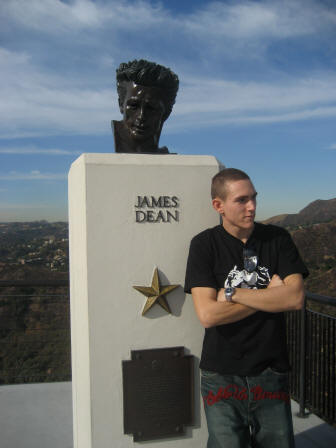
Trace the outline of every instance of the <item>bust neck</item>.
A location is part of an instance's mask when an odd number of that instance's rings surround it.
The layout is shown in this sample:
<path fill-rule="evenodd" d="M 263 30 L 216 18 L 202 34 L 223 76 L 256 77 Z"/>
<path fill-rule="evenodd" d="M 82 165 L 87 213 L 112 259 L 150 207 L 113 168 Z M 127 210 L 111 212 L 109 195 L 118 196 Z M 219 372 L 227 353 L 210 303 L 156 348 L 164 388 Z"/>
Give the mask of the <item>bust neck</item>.
<path fill-rule="evenodd" d="M 150 139 L 143 141 L 139 141 L 135 139 L 132 139 L 126 129 L 122 120 L 120 121 L 115 120 L 111 121 L 112 131 L 114 135 L 115 151 L 117 153 L 150 153 L 167 152 L 165 151 L 161 151 L 158 147 L 158 141 L 160 136 L 157 138 L 154 137 Z"/>

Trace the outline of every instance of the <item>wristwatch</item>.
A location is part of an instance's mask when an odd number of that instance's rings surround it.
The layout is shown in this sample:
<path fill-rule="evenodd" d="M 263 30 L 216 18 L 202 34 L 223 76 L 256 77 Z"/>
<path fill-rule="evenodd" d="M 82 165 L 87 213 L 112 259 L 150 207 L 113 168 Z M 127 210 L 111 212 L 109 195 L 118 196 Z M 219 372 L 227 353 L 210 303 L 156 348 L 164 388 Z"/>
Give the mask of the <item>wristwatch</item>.
<path fill-rule="evenodd" d="M 232 297 L 235 293 L 236 288 L 232 287 L 226 287 L 225 290 L 225 297 L 228 302 L 232 302 Z"/>

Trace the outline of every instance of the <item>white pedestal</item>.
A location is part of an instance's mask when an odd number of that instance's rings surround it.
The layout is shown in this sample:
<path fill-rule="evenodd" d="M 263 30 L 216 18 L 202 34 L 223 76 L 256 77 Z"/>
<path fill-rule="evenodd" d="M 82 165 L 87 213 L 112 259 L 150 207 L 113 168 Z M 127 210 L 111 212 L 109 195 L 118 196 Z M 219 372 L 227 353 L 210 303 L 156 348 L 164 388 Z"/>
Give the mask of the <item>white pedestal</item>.
<path fill-rule="evenodd" d="M 218 217 L 211 206 L 210 191 L 210 179 L 219 169 L 219 162 L 212 156 L 105 154 L 83 154 L 72 165 L 69 175 L 69 198 L 72 364 L 74 423 L 74 448 L 125 448 L 137 445 L 131 435 L 124 435 L 123 427 L 122 360 L 130 360 L 130 350 L 182 346 L 199 360 L 204 332 L 195 314 L 191 297 L 184 294 L 183 290 L 186 262 L 190 240 L 195 234 L 218 223 Z M 152 447 L 201 448 L 206 447 L 207 429 L 199 393 L 199 374 L 196 361 L 196 419 L 195 426 L 186 428 L 186 435 L 180 438 L 158 440 L 141 443 Z M 134 284 L 150 287 L 154 266 L 158 267 L 161 284 L 181 284 L 166 297 L 173 314 L 168 314 L 156 303 L 145 316 L 140 315 L 147 298 L 133 288 Z"/>

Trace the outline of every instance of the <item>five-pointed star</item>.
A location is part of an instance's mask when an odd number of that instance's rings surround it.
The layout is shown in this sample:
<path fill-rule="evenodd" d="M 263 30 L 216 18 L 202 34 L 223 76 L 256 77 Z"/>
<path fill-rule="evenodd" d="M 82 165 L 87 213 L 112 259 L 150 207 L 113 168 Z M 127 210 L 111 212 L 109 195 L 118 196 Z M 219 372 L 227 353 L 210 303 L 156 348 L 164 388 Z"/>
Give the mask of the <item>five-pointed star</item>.
<path fill-rule="evenodd" d="M 148 287 L 144 286 L 133 286 L 133 288 L 145 295 L 148 298 L 143 309 L 142 314 L 143 315 L 157 302 L 163 309 L 169 313 L 171 313 L 170 308 L 164 295 L 170 292 L 175 289 L 181 285 L 160 285 L 158 273 L 158 269 L 156 267 L 153 274 L 151 286 Z"/>

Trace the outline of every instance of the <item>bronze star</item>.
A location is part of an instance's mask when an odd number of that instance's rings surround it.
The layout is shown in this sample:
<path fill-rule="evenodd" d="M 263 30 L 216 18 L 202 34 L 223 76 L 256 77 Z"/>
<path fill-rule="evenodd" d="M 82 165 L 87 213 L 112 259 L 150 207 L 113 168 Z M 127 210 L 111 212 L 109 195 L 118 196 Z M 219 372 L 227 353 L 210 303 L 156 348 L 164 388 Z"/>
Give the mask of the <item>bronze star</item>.
<path fill-rule="evenodd" d="M 181 285 L 160 285 L 158 273 L 158 269 L 156 267 L 153 274 L 151 286 L 148 287 L 144 286 L 133 286 L 133 288 L 146 296 L 147 300 L 142 311 L 142 315 L 145 315 L 148 310 L 157 302 L 163 309 L 169 313 L 171 313 L 170 308 L 164 294 L 167 294 Z"/>

